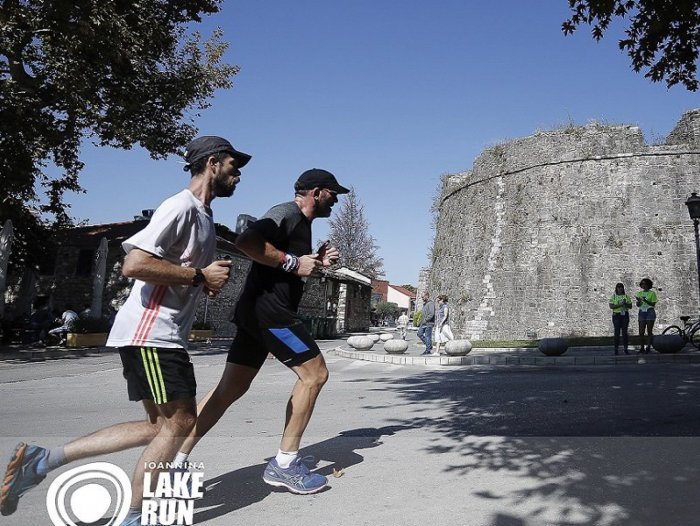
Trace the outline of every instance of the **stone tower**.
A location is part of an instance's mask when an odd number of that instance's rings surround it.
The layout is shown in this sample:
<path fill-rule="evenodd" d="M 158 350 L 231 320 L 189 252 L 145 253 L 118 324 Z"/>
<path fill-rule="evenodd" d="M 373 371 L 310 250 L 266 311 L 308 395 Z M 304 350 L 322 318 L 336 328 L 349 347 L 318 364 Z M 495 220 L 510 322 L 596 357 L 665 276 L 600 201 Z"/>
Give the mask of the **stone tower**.
<path fill-rule="evenodd" d="M 681 314 L 698 314 L 697 279 L 693 227 L 683 203 L 692 192 L 700 190 L 700 109 L 685 113 L 663 145 L 647 145 L 638 127 L 595 124 L 541 132 L 487 149 L 475 160 L 472 170 L 444 177 L 428 285 L 432 296 L 443 292 L 450 296 L 453 330 L 461 337 L 473 339 L 520 339 L 537 337 L 610 334 L 612 330 L 608 300 L 619 280 L 632 297 L 642 276 L 653 280 L 659 297 L 657 328 L 677 322 Z M 631 313 L 630 332 L 636 333 L 636 307 Z"/>

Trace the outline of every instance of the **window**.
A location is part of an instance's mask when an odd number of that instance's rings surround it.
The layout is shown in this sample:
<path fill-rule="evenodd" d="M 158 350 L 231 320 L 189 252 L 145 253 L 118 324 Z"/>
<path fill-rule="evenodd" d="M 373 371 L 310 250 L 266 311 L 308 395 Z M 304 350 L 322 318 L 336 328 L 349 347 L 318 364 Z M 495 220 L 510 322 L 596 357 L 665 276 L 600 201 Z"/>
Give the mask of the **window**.
<path fill-rule="evenodd" d="M 79 253 L 75 272 L 76 276 L 89 276 L 92 272 L 93 262 L 95 258 L 95 251 L 88 249 L 82 249 Z"/>

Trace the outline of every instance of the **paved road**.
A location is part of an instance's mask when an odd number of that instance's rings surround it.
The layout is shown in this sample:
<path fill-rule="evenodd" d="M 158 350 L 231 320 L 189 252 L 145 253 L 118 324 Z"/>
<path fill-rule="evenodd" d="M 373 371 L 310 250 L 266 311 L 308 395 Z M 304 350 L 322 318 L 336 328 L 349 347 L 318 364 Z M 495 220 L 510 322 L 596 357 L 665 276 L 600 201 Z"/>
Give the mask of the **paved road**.
<path fill-rule="evenodd" d="M 196 449 L 191 460 L 203 462 L 208 493 L 198 504 L 195 524 L 218 525 L 394 525 L 547 526 L 552 525 L 655 526 L 700 524 L 697 492 L 700 482 L 700 367 L 692 364 L 655 364 L 651 367 L 514 367 L 480 366 L 447 368 L 438 366 L 412 367 L 349 360 L 325 353 L 332 374 L 303 443 L 304 453 L 314 455 L 323 474 L 342 468 L 343 477 L 331 479 L 331 488 L 314 496 L 297 496 L 271 489 L 259 479 L 266 459 L 276 452 L 286 399 L 294 377 L 278 362 L 269 360 L 249 393 Z M 0 363 L 1 414 L 0 449 L 5 457 L 19 438 L 50 446 L 114 422 L 142 417 L 138 406 L 127 401 L 117 355 L 107 355 L 33 363 Z M 0 526 L 49 524 L 44 503 L 47 489 L 55 474 L 22 499 L 18 513 L 0 519 Z M 223 351 L 195 352 L 193 356 L 201 393 L 217 382 L 225 356 Z M 138 455 L 134 450 L 103 457 L 130 472 Z M 338 342 L 324 342 L 323 347 L 330 350 Z"/>

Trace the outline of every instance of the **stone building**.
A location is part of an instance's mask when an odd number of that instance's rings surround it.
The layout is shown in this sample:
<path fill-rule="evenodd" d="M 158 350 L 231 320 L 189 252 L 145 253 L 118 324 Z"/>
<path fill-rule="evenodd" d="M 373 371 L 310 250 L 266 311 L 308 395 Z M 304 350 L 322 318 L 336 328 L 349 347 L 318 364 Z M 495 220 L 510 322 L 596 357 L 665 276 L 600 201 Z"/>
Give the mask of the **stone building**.
<path fill-rule="evenodd" d="M 648 145 L 638 127 L 595 124 L 541 132 L 489 148 L 477 158 L 471 170 L 445 177 L 439 202 L 437 226 L 425 291 L 448 294 L 452 308 L 452 327 L 458 336 L 473 339 L 515 339 L 581 335 L 604 335 L 612 332 L 608 300 L 619 280 L 633 296 L 642 277 L 653 279 L 659 299 L 657 329 L 678 321 L 680 315 L 698 313 L 697 274 L 693 226 L 684 203 L 691 193 L 700 189 L 700 109 L 686 112 L 663 144 Z M 629 329 L 636 332 L 634 320 Z"/>
<path fill-rule="evenodd" d="M 147 225 L 151 215 L 146 212 L 127 222 L 82 226 L 69 230 L 46 260 L 50 262 L 33 269 L 25 269 L 22 275 L 9 276 L 5 298 L 6 302 L 5 319 L 9 320 L 29 314 L 33 300 L 39 296 L 49 297 L 51 307 L 61 312 L 68 305 L 79 311 L 92 304 L 97 270 L 96 259 L 102 239 L 106 239 L 106 266 L 101 309 L 104 316 L 108 317 L 116 312 L 126 299 L 132 283 L 120 273 L 124 257 L 121 243 Z M 368 279 L 348 269 L 339 269 L 308 278 L 299 311 L 301 317 L 314 322 L 313 328 L 321 327 L 316 322 L 323 317 L 328 336 L 338 332 L 368 330 L 371 288 Z M 197 310 L 195 323 L 207 323 L 212 327 L 214 337 L 231 337 L 235 335 L 235 325 L 229 321 L 230 314 L 239 297 L 252 261 L 234 247 L 237 234 L 224 225 L 216 223 L 217 245 L 217 258 L 231 258 L 231 278 L 216 298 L 210 299 L 203 295 Z"/>

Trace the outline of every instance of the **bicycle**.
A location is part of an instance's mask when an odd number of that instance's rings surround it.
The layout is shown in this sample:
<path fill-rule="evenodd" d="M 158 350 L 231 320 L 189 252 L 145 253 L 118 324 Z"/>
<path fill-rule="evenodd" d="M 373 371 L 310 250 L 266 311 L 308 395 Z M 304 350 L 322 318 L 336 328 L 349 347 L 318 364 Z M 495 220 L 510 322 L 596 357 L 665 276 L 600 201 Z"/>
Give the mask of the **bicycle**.
<path fill-rule="evenodd" d="M 663 336 L 668 334 L 681 336 L 686 344 L 689 342 L 696 348 L 700 349 L 700 318 L 691 322 L 691 316 L 679 316 L 684 325 L 680 327 L 677 325 L 671 325 L 662 331 Z"/>

